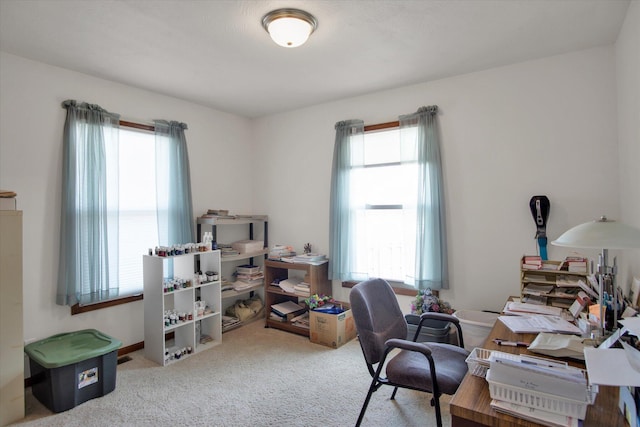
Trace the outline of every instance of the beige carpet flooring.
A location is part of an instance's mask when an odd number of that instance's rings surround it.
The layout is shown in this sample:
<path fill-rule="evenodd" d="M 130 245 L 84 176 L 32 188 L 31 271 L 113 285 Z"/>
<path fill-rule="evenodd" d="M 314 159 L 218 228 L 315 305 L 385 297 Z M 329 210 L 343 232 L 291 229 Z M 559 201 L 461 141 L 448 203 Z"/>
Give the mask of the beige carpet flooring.
<path fill-rule="evenodd" d="M 144 358 L 143 350 L 130 354 L 131 361 L 118 365 L 116 387 L 114 391 L 100 398 L 90 400 L 68 411 L 56 414 L 52 413 L 31 395 L 30 388 L 26 392 L 26 418 L 18 426 L 230 426 L 354 426 L 370 381 L 357 338 L 337 350 L 311 343 L 307 338 L 275 329 L 265 328 L 263 321 L 259 320 L 224 334 L 221 345 L 165 367 L 160 366 Z M 394 402 L 390 398 L 392 387 L 384 387 L 374 393 L 362 426 L 435 426 L 435 413 L 429 402 L 432 395 L 400 389 Z M 450 425 L 448 406 L 449 396 L 442 396 L 443 425 Z"/>

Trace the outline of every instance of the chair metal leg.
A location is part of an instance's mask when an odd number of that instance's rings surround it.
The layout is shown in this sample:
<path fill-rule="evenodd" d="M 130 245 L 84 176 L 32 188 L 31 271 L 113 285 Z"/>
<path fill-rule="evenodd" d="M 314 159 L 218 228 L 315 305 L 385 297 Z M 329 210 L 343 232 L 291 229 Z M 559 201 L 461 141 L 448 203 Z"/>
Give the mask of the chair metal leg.
<path fill-rule="evenodd" d="M 398 387 L 394 387 L 394 388 L 393 392 L 391 396 L 391 400 L 394 400 L 395 398 L 396 392 L 398 391 Z"/>
<path fill-rule="evenodd" d="M 362 421 L 370 400 L 373 393 L 373 392 L 377 390 L 375 378 L 372 382 L 367 395 L 360 412 L 356 425 L 356 427 L 359 427 Z"/>
<path fill-rule="evenodd" d="M 437 427 L 442 427 L 442 421 L 440 404 L 439 400 L 439 396 L 434 395 L 431 401 L 435 403 L 436 419 L 437 423 Z"/>

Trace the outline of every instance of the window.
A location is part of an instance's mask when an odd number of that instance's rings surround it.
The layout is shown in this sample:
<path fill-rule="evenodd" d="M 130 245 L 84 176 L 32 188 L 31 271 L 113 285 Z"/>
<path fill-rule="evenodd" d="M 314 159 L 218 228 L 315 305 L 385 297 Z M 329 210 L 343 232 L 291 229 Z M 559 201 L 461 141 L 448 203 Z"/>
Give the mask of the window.
<path fill-rule="evenodd" d="M 331 179 L 330 214 L 330 247 L 332 262 L 329 267 L 329 275 L 332 280 L 359 281 L 372 277 L 378 277 L 393 281 L 398 281 L 415 288 L 436 290 L 448 287 L 447 249 L 442 171 L 436 114 L 438 106 L 420 107 L 416 113 L 400 116 L 398 122 L 365 127 L 362 120 L 349 120 L 336 123 L 336 132 Z"/>
<path fill-rule="evenodd" d="M 355 270 L 365 272 L 368 276 L 382 278 L 392 281 L 403 282 L 414 272 L 415 246 L 415 207 L 406 203 L 416 191 L 417 171 L 415 159 L 402 159 L 399 130 L 397 126 L 389 129 L 370 131 L 365 130 L 361 165 L 354 165 L 351 194 L 351 202 L 355 210 Z"/>
<path fill-rule="evenodd" d="M 119 297 L 142 292 L 143 286 L 142 255 L 146 253 L 150 246 L 155 246 L 158 241 L 158 229 L 156 195 L 155 137 L 153 133 L 120 126 L 119 134 L 119 164 L 107 164 L 107 168 L 114 168 L 119 174 L 119 205 L 114 213 L 119 214 L 118 291 Z"/>
<path fill-rule="evenodd" d="M 159 240 L 156 195 L 156 175 L 155 136 L 153 132 L 122 126 L 117 129 L 117 138 L 105 141 L 106 174 L 108 182 L 118 187 L 114 197 L 107 198 L 109 222 L 113 230 L 117 230 L 117 248 L 109 250 L 115 259 L 109 262 L 109 290 L 98 293 L 82 293 L 78 303 L 82 305 L 140 294 L 143 289 L 142 255 L 146 253 L 150 246 L 155 246 Z"/>
<path fill-rule="evenodd" d="M 158 245 L 167 246 L 192 242 L 195 236 L 194 232 L 188 156 L 184 132 L 186 124 L 174 121 L 155 120 L 152 126 L 119 121 L 119 114 L 110 113 L 96 105 L 68 100 L 62 103 L 67 112 L 63 136 L 63 176 L 58 283 L 56 301 L 59 305 L 72 305 L 72 314 L 87 311 L 79 306 L 99 302 L 100 307 L 114 305 L 128 295 L 139 294 L 124 301 L 139 299 L 143 287 L 142 256 L 150 247 Z"/>

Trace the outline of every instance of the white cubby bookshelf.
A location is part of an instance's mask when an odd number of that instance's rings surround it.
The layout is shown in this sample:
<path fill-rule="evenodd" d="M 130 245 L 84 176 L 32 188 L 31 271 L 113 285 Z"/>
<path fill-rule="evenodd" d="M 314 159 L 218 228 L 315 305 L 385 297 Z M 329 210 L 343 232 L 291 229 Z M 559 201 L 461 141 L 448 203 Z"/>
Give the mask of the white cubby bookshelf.
<path fill-rule="evenodd" d="M 144 351 L 145 357 L 161 365 L 165 365 L 179 361 L 191 355 L 212 348 L 222 342 L 221 280 L 198 283 L 194 277 L 197 271 L 205 272 L 210 271 L 220 272 L 220 251 L 214 250 L 166 257 L 143 255 L 144 293 Z M 192 319 L 188 319 L 173 325 L 165 326 L 164 314 L 168 309 L 192 315 Z M 164 280 L 177 278 L 191 281 L 191 286 L 167 292 L 164 289 Z M 175 352 L 185 348 L 191 348 L 192 353 L 183 355 L 178 359 L 164 356 Z M 199 300 L 204 301 L 208 308 L 202 315 L 198 315 L 195 303 Z M 208 341 L 201 343 L 201 337 L 211 337 Z"/>

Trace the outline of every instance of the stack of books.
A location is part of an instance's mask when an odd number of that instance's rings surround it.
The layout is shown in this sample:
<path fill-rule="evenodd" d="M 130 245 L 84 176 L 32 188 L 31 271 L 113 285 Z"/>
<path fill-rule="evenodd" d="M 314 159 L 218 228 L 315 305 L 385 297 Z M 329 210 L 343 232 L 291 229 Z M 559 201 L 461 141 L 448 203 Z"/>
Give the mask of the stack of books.
<path fill-rule="evenodd" d="M 305 281 L 301 278 L 297 277 L 291 277 L 289 278 L 280 280 L 277 284 L 283 291 L 294 294 L 307 297 L 310 296 L 310 285 Z"/>
<path fill-rule="evenodd" d="M 259 266 L 251 265 L 241 265 L 236 268 L 236 282 L 242 282 L 238 285 L 242 286 L 244 284 L 251 286 L 262 284 L 264 279 L 264 274 Z"/>
<path fill-rule="evenodd" d="M 233 329 L 241 325 L 241 321 L 238 318 L 230 316 L 223 316 L 222 319 L 222 331 L 225 332 L 229 330 Z"/>
<path fill-rule="evenodd" d="M 224 257 L 239 255 L 239 251 L 237 250 L 232 248 L 230 244 L 228 244 L 218 243 L 218 248 L 221 252 L 221 256 Z"/>
<path fill-rule="evenodd" d="M 306 311 L 305 307 L 298 304 L 292 301 L 287 301 L 272 305 L 271 308 L 270 318 L 274 320 L 285 322 L 289 321 Z"/>
<path fill-rule="evenodd" d="M 296 253 L 291 246 L 281 245 L 274 245 L 269 252 L 268 258 L 274 260 L 280 260 L 284 257 L 291 257 L 296 255 Z"/>
<path fill-rule="evenodd" d="M 497 354 L 489 356 L 490 367 L 485 377 L 490 386 L 491 406 L 497 411 L 507 413 L 514 416 L 551 426 L 578 426 L 586 416 L 587 406 L 595 400 L 597 388 L 589 385 L 585 371 L 554 360 L 522 355 L 502 355 Z"/>
<path fill-rule="evenodd" d="M 317 265 L 327 262 L 327 258 L 326 255 L 313 253 L 308 253 L 294 256 L 292 262 L 297 263 L 305 263 Z"/>
<path fill-rule="evenodd" d="M 292 325 L 302 328 L 306 329 L 310 329 L 309 313 L 310 312 L 306 311 L 304 313 L 291 319 L 291 321 Z"/>
<path fill-rule="evenodd" d="M 294 293 L 301 296 L 309 297 L 310 295 L 310 285 L 306 282 L 302 281 L 295 285 L 294 286 Z"/>
<path fill-rule="evenodd" d="M 542 259 L 540 256 L 524 256 L 523 258 L 522 269 L 533 270 L 538 270 L 542 269 L 543 264 Z"/>
<path fill-rule="evenodd" d="M 567 257 L 565 261 L 567 265 L 567 270 L 570 272 L 583 273 L 587 273 L 588 262 L 586 258 L 580 257 Z"/>

